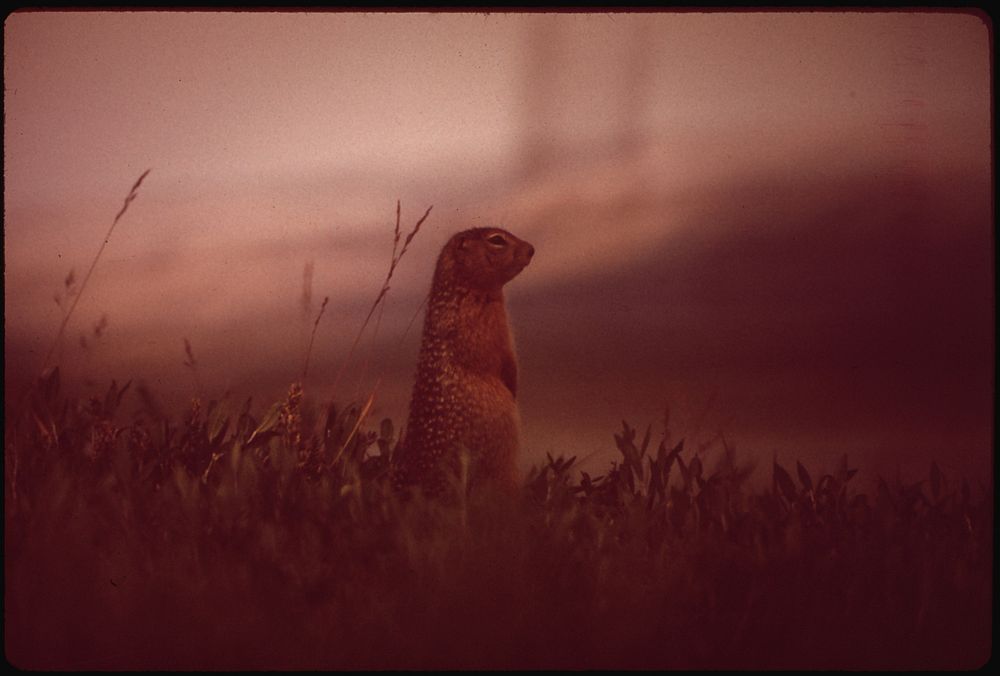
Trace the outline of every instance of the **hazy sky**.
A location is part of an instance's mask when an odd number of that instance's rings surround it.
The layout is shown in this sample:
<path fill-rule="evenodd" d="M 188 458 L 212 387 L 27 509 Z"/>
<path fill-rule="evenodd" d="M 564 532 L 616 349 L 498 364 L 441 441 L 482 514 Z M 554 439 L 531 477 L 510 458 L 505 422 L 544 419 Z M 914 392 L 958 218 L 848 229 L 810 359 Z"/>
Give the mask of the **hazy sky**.
<path fill-rule="evenodd" d="M 897 460 L 918 440 L 923 458 L 938 448 L 962 447 L 962 466 L 989 464 L 993 332 L 989 35 L 980 16 L 958 13 L 754 13 L 572 14 L 20 12 L 4 22 L 5 365 L 30 371 L 51 340 L 61 312 L 53 300 L 70 268 L 80 277 L 133 181 L 148 167 L 153 170 L 113 238 L 72 324 L 63 357 L 79 374 L 124 380 L 139 373 L 164 390 L 191 389 L 180 366 L 183 337 L 200 350 L 207 383 L 282 382 L 301 359 L 305 328 L 300 306 L 303 265 L 314 260 L 314 307 L 325 294 L 333 301 L 314 356 L 317 381 L 327 382 L 386 271 L 396 198 L 403 199 L 404 226 L 433 204 L 432 215 L 395 280 L 376 357 L 388 365 L 383 413 L 403 417 L 418 327 L 401 336 L 427 286 L 436 251 L 454 230 L 497 222 L 533 242 L 539 255 L 509 291 L 523 369 L 526 449 L 532 460 L 552 451 L 586 455 L 607 445 L 620 417 L 650 423 L 668 399 L 699 400 L 718 389 L 714 426 L 770 450 L 794 438 L 815 448 L 851 445 Z M 107 314 L 108 334 L 83 353 L 74 341 Z"/>
<path fill-rule="evenodd" d="M 166 182 L 190 178 L 219 181 L 359 167 L 420 169 L 467 153 L 471 146 L 492 160 L 511 148 L 513 133 L 509 101 L 518 75 L 516 21 L 463 15 L 424 15 L 257 13 L 63 12 L 14 14 L 5 22 L 8 126 L 8 169 L 15 175 L 7 187 L 13 197 L 46 201 L 59 196 L 88 197 L 119 175 L 153 164 Z"/>
<path fill-rule="evenodd" d="M 565 105 L 557 114 L 569 137 L 600 131 L 620 104 L 607 94 L 619 94 L 630 30 L 645 28 L 651 83 L 642 123 L 672 137 L 718 130 L 810 132 L 822 143 L 877 136 L 894 112 L 891 107 L 906 98 L 933 103 L 920 112 L 933 120 L 989 114 L 983 107 L 987 31 L 979 17 L 959 14 L 785 13 L 628 15 L 404 14 L 153 12 L 31 12 L 11 14 L 5 23 L 6 195 L 17 203 L 87 200 L 116 190 L 144 167 L 156 165 L 162 185 L 182 185 L 189 180 L 219 182 L 363 167 L 408 173 L 434 170 L 454 160 L 472 166 L 502 162 L 518 148 L 524 80 L 530 72 L 527 29 L 553 22 L 559 31 L 551 55 L 559 69 L 552 86 Z M 949 160 L 982 149 L 982 125 L 965 123 L 952 130 L 933 128 Z"/>

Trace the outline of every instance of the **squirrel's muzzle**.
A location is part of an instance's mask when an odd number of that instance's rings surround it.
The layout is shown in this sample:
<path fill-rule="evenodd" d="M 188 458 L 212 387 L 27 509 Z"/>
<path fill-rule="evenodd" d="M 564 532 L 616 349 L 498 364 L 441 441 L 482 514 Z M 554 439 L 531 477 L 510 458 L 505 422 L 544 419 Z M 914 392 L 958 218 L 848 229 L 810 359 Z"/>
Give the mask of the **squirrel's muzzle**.
<path fill-rule="evenodd" d="M 530 262 L 535 252 L 534 248 L 531 244 L 522 241 L 520 244 L 516 253 L 516 261 L 520 264 L 522 268 Z"/>

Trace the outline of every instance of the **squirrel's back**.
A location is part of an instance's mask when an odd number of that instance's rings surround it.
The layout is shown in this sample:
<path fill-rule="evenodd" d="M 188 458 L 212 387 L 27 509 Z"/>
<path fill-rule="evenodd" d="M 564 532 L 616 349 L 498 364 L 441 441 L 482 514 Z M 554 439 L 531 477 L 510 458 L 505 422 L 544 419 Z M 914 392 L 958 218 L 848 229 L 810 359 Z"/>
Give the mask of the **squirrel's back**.
<path fill-rule="evenodd" d="M 451 481 L 463 475 L 463 453 L 467 452 L 469 485 L 490 482 L 513 487 L 517 481 L 516 457 L 519 445 L 519 418 L 516 404 L 517 364 L 503 296 L 503 286 L 526 266 L 534 254 L 532 245 L 499 228 L 476 228 L 455 234 L 444 247 L 438 259 L 425 318 L 421 347 L 406 432 L 393 460 L 393 484 L 399 489 L 419 485 L 428 495 L 444 493 Z"/>

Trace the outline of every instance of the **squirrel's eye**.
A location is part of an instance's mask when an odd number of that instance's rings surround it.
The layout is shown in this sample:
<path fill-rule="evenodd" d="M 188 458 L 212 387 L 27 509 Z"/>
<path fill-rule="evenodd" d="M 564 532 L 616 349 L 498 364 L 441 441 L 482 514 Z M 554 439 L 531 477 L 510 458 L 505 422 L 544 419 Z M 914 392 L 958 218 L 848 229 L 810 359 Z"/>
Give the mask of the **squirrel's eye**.
<path fill-rule="evenodd" d="M 501 235 L 495 234 L 487 238 L 487 241 L 491 244 L 497 246 L 505 246 L 507 243 L 506 239 Z"/>

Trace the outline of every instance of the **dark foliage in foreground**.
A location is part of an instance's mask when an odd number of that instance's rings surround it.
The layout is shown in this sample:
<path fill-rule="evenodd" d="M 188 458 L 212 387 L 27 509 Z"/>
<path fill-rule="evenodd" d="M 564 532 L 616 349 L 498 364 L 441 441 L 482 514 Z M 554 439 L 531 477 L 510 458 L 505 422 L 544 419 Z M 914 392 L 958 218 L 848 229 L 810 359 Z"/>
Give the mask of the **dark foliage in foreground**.
<path fill-rule="evenodd" d="M 43 377 L 23 412 L 9 411 L 5 434 L 5 630 L 7 659 L 24 668 L 386 668 L 485 667 L 973 668 L 989 658 L 992 549 L 992 490 L 945 478 L 934 465 L 927 480 L 912 486 L 880 480 L 874 497 L 853 490 L 846 456 L 835 473 L 814 477 L 799 463 L 793 473 L 773 462 L 771 488 L 754 492 L 746 485 L 749 472 L 727 448 L 711 470 L 679 444 L 653 444 L 626 424 L 615 439 L 623 458 L 603 476 L 574 478 L 573 459 L 557 458 L 532 472 L 520 496 L 474 494 L 463 504 L 397 503 L 383 481 L 396 432 L 387 420 L 374 432 L 365 426 L 368 405 L 309 413 L 296 386 L 258 420 L 246 405 L 195 401 L 181 422 L 166 421 L 151 404 L 126 424 L 117 410 L 131 388 L 112 385 L 103 398 L 80 402 L 60 396 L 57 370 Z"/>

